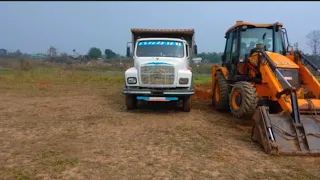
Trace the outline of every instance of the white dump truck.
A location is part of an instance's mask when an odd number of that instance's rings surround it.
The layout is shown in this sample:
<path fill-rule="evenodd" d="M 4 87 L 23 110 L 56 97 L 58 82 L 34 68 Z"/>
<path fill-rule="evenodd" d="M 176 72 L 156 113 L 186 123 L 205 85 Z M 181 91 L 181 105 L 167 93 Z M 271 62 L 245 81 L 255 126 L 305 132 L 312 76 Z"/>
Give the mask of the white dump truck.
<path fill-rule="evenodd" d="M 191 110 L 191 97 L 194 93 L 192 81 L 192 72 L 190 67 L 190 63 L 192 60 L 192 56 L 197 54 L 197 46 L 194 40 L 194 29 L 131 29 L 132 37 L 132 42 L 127 43 L 127 57 L 133 57 L 134 62 L 134 66 L 125 71 L 125 85 L 123 92 L 125 95 L 125 102 L 128 110 L 136 109 L 138 100 L 145 101 L 182 101 L 183 107 L 183 111 L 188 112 Z M 132 53 L 128 44 L 129 44 L 130 43 L 132 44 Z"/>

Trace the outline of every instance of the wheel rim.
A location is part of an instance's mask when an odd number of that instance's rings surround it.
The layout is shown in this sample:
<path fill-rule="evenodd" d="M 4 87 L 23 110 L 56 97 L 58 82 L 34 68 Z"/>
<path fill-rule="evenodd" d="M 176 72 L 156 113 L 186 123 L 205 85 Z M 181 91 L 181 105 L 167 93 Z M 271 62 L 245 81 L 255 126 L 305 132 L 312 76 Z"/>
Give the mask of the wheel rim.
<path fill-rule="evenodd" d="M 218 102 L 220 98 L 220 87 L 218 82 L 216 83 L 215 92 L 215 100 Z"/>
<path fill-rule="evenodd" d="M 242 100 L 242 98 L 239 90 L 235 90 L 232 95 L 231 99 L 232 107 L 236 110 L 238 110 L 240 107 Z"/>

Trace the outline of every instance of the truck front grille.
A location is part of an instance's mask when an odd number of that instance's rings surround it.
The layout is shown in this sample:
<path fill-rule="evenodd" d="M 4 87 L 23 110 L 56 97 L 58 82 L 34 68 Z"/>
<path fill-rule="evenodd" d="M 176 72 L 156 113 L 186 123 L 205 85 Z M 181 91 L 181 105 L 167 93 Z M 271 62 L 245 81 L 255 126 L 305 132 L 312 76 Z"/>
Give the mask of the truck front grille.
<path fill-rule="evenodd" d="M 146 85 L 173 85 L 174 83 L 175 71 L 173 66 L 167 65 L 145 65 L 147 66 L 142 66 L 140 69 L 141 84 Z"/>

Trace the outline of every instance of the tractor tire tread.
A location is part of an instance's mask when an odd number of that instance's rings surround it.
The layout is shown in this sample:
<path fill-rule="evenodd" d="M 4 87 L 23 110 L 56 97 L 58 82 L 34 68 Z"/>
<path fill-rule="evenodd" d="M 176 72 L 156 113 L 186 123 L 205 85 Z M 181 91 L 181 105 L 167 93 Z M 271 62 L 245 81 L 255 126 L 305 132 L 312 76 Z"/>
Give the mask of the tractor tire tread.
<path fill-rule="evenodd" d="M 213 94 L 212 103 L 214 107 L 218 110 L 229 110 L 229 94 L 231 90 L 231 89 L 228 82 L 223 75 L 222 72 L 218 71 L 216 75 L 216 83 L 219 83 L 220 91 L 219 102 L 216 102 L 215 99 L 215 92 L 216 84 L 214 84 Z"/>
<path fill-rule="evenodd" d="M 257 92 L 255 87 L 249 82 L 243 81 L 241 81 L 236 83 L 231 91 L 229 98 L 230 99 L 229 104 L 231 113 L 238 118 L 248 116 L 252 116 L 255 111 L 258 104 Z M 242 98 L 242 102 L 243 101 L 239 109 L 240 110 L 237 110 L 233 109 L 231 102 L 231 99 L 232 93 L 237 89 L 241 91 Z"/>

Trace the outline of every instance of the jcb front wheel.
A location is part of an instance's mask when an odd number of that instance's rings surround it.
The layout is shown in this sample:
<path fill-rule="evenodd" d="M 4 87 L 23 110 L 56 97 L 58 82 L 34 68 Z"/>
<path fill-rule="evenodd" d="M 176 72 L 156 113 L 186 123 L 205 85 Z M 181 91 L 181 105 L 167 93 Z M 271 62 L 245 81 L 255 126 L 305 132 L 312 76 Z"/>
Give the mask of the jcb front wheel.
<path fill-rule="evenodd" d="M 230 88 L 229 84 L 223 75 L 219 70 L 216 75 L 216 78 L 213 89 L 212 104 L 217 110 L 229 110 L 229 98 Z"/>
<path fill-rule="evenodd" d="M 238 118 L 248 116 L 252 116 L 258 104 L 258 101 L 256 89 L 250 82 L 248 82 L 242 81 L 244 82 L 239 82 L 234 85 L 229 96 L 229 104 L 231 113 Z"/>

